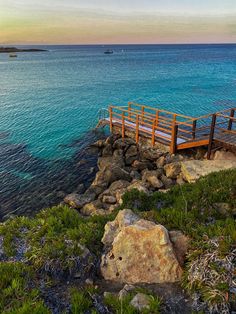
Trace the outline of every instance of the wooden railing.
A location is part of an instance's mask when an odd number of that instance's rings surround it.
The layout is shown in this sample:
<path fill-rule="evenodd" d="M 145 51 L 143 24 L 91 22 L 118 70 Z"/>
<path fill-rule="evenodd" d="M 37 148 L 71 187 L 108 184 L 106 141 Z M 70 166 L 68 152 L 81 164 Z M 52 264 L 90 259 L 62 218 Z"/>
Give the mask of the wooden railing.
<path fill-rule="evenodd" d="M 223 129 L 229 131 L 234 135 L 234 125 L 235 119 L 234 117 L 235 109 L 228 109 L 214 114 L 210 114 L 196 118 L 159 109 L 130 102 L 129 102 L 127 106 L 109 106 L 109 117 L 110 129 L 112 133 L 113 125 L 120 124 L 122 137 L 125 137 L 125 131 L 132 128 L 135 133 L 136 142 L 138 142 L 140 134 L 143 134 L 151 138 L 152 145 L 155 145 L 156 141 L 164 144 L 170 146 L 170 152 L 173 153 L 178 149 L 183 149 L 197 146 L 208 145 L 212 131 L 212 126 L 214 123 L 213 130 L 220 129 L 219 125 L 221 125 Z M 214 122 L 213 118 L 214 116 L 226 119 L 223 124 L 220 120 Z"/>
<path fill-rule="evenodd" d="M 209 141 L 207 158 L 210 159 L 212 148 L 214 142 L 218 142 L 222 144 L 232 146 L 236 146 L 236 117 L 234 117 L 236 109 L 236 108 L 230 108 L 232 109 L 225 110 L 221 112 L 216 113 L 212 115 L 211 129 L 209 137 Z"/>

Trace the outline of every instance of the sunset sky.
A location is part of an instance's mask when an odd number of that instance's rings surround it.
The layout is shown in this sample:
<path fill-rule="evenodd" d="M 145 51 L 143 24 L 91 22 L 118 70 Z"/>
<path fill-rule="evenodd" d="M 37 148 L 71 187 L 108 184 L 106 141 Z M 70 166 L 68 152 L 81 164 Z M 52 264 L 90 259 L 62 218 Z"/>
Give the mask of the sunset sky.
<path fill-rule="evenodd" d="M 0 0 L 0 45 L 19 44 L 85 44 L 138 43 L 199 43 L 236 42 L 236 0 L 40 0 Z"/>

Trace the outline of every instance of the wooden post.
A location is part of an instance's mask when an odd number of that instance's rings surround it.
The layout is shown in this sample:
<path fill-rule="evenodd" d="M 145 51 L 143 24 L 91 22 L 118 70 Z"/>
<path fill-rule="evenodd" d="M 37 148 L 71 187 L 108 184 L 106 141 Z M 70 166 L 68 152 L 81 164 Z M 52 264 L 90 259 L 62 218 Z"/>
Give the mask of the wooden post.
<path fill-rule="evenodd" d="M 177 145 L 177 141 L 178 125 L 174 122 L 173 121 L 172 130 L 171 137 L 170 152 L 171 154 L 175 154 L 176 152 Z"/>
<path fill-rule="evenodd" d="M 193 121 L 192 134 L 192 139 L 195 139 L 196 133 L 196 128 L 197 120 L 195 120 Z"/>
<path fill-rule="evenodd" d="M 137 113 L 136 118 L 136 143 L 140 142 L 139 141 L 139 116 Z"/>
<path fill-rule="evenodd" d="M 216 114 L 213 114 L 212 116 L 212 120 L 210 133 L 209 138 L 208 148 L 207 159 L 209 160 L 211 156 L 212 145 L 214 140 L 215 127 L 216 121 L 216 116 L 217 118 Z"/>
<path fill-rule="evenodd" d="M 126 137 L 125 136 L 125 122 L 124 115 L 124 111 L 122 111 L 122 138 Z"/>
<path fill-rule="evenodd" d="M 112 133 L 113 126 L 112 122 L 113 114 L 112 110 L 112 106 L 109 107 L 110 122 L 110 132 Z"/>
<path fill-rule="evenodd" d="M 155 144 L 155 124 L 156 120 L 154 118 L 153 122 L 152 131 L 152 146 L 156 145 Z"/>
<path fill-rule="evenodd" d="M 228 124 L 228 130 L 231 130 L 232 129 L 233 119 L 230 119 L 231 118 L 235 117 L 234 116 L 235 111 L 236 110 L 232 109 L 231 108 L 229 121 Z"/>

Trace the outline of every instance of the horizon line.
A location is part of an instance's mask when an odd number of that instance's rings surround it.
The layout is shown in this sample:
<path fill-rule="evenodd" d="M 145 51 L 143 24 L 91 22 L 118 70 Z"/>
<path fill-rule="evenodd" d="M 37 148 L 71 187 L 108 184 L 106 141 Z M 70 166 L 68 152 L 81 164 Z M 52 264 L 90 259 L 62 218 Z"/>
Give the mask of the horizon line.
<path fill-rule="evenodd" d="M 154 45 L 152 46 L 159 45 L 207 45 L 223 45 L 221 44 L 228 45 L 235 45 L 236 43 L 236 42 L 208 42 L 210 43 L 205 42 L 201 42 L 197 43 L 198 42 L 183 43 L 179 42 L 181 43 L 109 43 L 90 43 L 84 44 L 86 43 L 81 44 L 77 43 L 31 43 L 14 43 L 8 44 L 0 43 L 1 47 L 5 46 L 20 45 L 37 46 L 41 45 L 50 46 L 96 46 L 111 46 L 130 45 L 128 46 L 135 45 Z"/>

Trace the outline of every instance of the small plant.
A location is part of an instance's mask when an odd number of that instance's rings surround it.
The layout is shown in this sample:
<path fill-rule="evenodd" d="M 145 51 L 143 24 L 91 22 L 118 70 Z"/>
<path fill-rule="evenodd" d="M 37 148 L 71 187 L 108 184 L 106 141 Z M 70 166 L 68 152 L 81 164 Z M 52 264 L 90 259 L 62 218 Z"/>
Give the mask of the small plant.
<path fill-rule="evenodd" d="M 16 314 L 20 313 L 25 314 L 25 313 L 42 314 L 49 314 L 50 312 L 45 306 L 43 302 L 40 297 L 39 292 L 37 289 L 32 288 L 32 281 L 33 273 L 31 268 L 21 263 L 8 263 L 2 262 L 0 265 L 0 292 L 0 313 L 7 313 Z"/>

